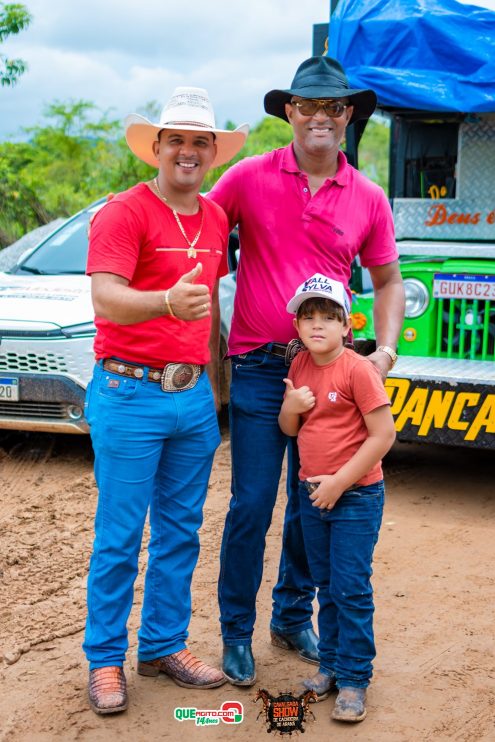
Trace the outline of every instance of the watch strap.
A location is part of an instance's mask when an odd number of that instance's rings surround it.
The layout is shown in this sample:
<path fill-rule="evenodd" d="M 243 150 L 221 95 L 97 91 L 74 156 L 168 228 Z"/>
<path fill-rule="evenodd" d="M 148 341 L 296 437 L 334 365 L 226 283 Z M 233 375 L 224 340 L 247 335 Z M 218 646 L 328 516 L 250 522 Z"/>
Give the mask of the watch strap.
<path fill-rule="evenodd" d="M 377 351 L 381 351 L 387 354 L 390 358 L 392 362 L 392 367 L 394 366 L 396 362 L 398 357 L 396 351 L 392 348 L 389 346 L 385 345 L 381 345 L 376 348 Z"/>

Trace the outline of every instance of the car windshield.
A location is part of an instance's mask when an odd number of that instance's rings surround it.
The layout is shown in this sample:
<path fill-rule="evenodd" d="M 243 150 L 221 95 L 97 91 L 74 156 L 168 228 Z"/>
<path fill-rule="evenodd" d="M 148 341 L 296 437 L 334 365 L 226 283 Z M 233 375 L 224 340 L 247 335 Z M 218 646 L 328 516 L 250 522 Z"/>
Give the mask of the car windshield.
<path fill-rule="evenodd" d="M 19 263 L 16 272 L 24 272 L 36 274 L 47 274 L 51 275 L 64 274 L 85 274 L 88 246 L 88 222 L 91 214 L 89 210 L 80 214 L 63 226 L 31 253 L 27 258 Z"/>

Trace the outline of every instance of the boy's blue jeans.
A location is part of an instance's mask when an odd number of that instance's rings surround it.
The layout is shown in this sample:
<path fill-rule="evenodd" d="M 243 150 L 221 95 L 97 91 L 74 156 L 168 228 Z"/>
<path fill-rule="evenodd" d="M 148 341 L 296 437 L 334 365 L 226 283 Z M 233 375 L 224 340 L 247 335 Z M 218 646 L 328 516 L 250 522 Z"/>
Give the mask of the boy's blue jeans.
<path fill-rule="evenodd" d="M 343 493 L 332 510 L 322 510 L 313 506 L 305 483 L 301 482 L 299 488 L 303 530 L 310 570 L 318 590 L 319 612 L 318 616 L 320 668 L 323 673 L 336 676 L 337 686 L 367 687 L 372 675 L 372 661 L 376 654 L 374 641 L 373 626 L 374 603 L 371 582 L 373 553 L 382 520 L 384 497 L 384 480 L 371 485 L 356 487 Z"/>
<path fill-rule="evenodd" d="M 298 479 L 299 463 L 296 440 L 285 437 L 277 423 L 285 387 L 283 380 L 288 371 L 283 358 L 256 349 L 244 356 L 232 356 L 232 378 L 230 404 L 230 428 L 232 455 L 232 496 L 226 520 L 221 549 L 221 564 L 218 591 L 223 642 L 229 646 L 250 645 L 256 616 L 256 597 L 262 578 L 265 541 L 277 495 L 284 453 L 288 446 L 287 502 L 283 532 L 279 577 L 273 592 L 272 628 L 283 632 L 294 633 L 312 627 L 312 602 L 314 591 L 305 551 L 299 512 Z"/>
<path fill-rule="evenodd" d="M 128 645 L 126 624 L 131 609 L 143 529 L 148 510 L 151 530 L 138 650 L 139 659 L 146 661 L 179 651 L 185 647 L 191 610 L 190 583 L 199 552 L 198 530 L 202 522 L 202 512 L 214 453 L 220 441 L 216 412 L 207 373 L 203 373 L 194 388 L 179 393 L 163 392 L 159 383 L 149 382 L 146 373 L 143 379 L 128 378 L 108 372 L 97 364 L 87 395 L 87 414 L 95 456 L 95 473 L 99 494 L 95 523 L 95 539 L 88 580 L 88 616 L 83 647 L 92 669 L 105 666 L 122 666 Z"/>

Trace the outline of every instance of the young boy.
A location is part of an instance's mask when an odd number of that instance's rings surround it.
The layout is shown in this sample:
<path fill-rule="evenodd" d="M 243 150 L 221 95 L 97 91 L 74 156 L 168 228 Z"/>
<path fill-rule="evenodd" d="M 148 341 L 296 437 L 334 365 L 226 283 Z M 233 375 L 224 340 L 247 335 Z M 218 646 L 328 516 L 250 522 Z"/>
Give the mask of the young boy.
<path fill-rule="evenodd" d="M 297 436 L 301 461 L 300 486 L 301 517 L 305 544 L 311 573 L 318 590 L 319 611 L 318 615 L 320 668 L 315 676 L 302 682 L 304 687 L 315 691 L 319 700 L 326 698 L 335 687 L 339 690 L 332 717 L 340 721 L 357 722 L 366 717 L 366 688 L 370 681 L 375 650 L 373 631 L 372 557 L 382 518 L 384 489 L 381 459 L 394 443 L 395 430 L 387 396 L 378 371 L 369 360 L 344 347 L 349 330 L 349 301 L 343 284 L 317 273 L 301 285 L 287 306 L 288 312 L 296 314 L 294 324 L 307 350 L 299 353 L 292 362 L 286 383 L 286 391 L 279 418 L 280 428 L 289 436 Z"/>

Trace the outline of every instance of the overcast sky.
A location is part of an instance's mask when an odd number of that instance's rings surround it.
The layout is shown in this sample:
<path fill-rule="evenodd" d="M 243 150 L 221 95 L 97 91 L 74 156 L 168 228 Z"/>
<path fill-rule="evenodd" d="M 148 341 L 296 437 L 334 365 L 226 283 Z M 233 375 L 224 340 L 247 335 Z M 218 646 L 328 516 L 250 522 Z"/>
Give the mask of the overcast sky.
<path fill-rule="evenodd" d="M 154 100 L 163 105 L 176 85 L 192 85 L 207 88 L 214 105 L 218 125 L 223 126 L 228 119 L 255 124 L 263 117 L 262 98 L 269 89 L 289 87 L 297 65 L 312 54 L 312 24 L 329 21 L 329 0 L 157 0 L 22 0 L 34 17 L 30 27 L 2 44 L 2 53 L 28 61 L 29 68 L 14 88 L 0 88 L 0 140 L 19 139 L 21 128 L 41 123 L 44 105 L 51 102 L 84 99 L 94 102 L 103 110 L 112 109 L 111 116 L 120 119 Z"/>

